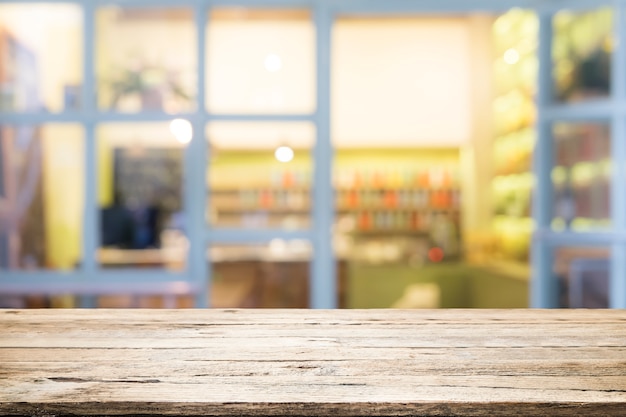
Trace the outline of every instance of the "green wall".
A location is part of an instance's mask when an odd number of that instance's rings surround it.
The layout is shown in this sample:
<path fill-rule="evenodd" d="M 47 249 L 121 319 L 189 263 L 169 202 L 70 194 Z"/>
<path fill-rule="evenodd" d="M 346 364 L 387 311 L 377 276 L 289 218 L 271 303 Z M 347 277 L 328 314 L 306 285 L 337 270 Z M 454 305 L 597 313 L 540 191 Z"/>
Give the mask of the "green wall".
<path fill-rule="evenodd" d="M 437 283 L 440 289 L 440 308 L 528 308 L 528 281 L 480 268 L 461 264 L 440 264 L 414 268 L 404 265 L 368 265 L 353 263 L 348 265 L 348 308 L 388 308 L 403 295 L 406 286 L 416 283 Z"/>

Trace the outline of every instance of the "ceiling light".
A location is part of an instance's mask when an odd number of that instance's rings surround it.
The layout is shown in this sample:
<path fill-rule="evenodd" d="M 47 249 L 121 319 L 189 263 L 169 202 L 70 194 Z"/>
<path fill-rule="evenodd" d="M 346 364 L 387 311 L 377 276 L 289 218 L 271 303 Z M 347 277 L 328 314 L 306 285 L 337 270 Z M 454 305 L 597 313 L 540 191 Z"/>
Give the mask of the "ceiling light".
<path fill-rule="evenodd" d="M 186 144 L 191 141 L 193 135 L 193 131 L 191 123 L 187 120 L 183 119 L 174 119 L 170 124 L 170 130 L 179 143 Z"/>
<path fill-rule="evenodd" d="M 271 72 L 275 72 L 279 71 L 282 67 L 282 62 L 281 57 L 275 54 L 268 54 L 265 59 L 264 64 L 267 71 Z"/>
<path fill-rule="evenodd" d="M 290 147 L 286 146 L 279 146 L 275 151 L 275 157 L 278 161 L 286 163 L 292 160 L 294 156 L 294 152 Z"/>

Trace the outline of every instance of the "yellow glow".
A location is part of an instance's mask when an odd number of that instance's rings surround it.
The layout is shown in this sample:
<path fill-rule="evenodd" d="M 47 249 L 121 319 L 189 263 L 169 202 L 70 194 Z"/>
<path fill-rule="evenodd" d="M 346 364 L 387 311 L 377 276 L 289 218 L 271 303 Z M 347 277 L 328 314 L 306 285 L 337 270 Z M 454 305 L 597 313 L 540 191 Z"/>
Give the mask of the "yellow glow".
<path fill-rule="evenodd" d="M 278 161 L 286 163 L 292 160 L 294 156 L 294 152 L 290 147 L 286 146 L 281 146 L 276 149 L 275 153 L 275 157 Z"/>
<path fill-rule="evenodd" d="M 170 124 L 170 130 L 176 138 L 180 143 L 185 144 L 190 142 L 193 136 L 193 131 L 192 126 L 190 122 L 184 119 L 174 119 Z"/>
<path fill-rule="evenodd" d="M 512 65 L 518 62 L 520 57 L 518 52 L 515 48 L 511 48 L 507 50 L 506 50 L 503 57 L 504 60 L 507 64 Z"/>

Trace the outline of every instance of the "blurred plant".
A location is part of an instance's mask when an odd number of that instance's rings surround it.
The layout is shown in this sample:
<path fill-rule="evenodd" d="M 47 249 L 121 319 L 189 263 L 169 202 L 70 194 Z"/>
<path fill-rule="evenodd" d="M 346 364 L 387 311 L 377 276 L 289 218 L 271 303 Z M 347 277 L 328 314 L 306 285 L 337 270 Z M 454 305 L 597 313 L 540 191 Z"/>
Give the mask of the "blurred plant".
<path fill-rule="evenodd" d="M 131 95 L 139 95 L 142 102 L 142 109 L 160 110 L 163 106 L 163 98 L 168 95 L 173 98 L 179 99 L 185 102 L 191 101 L 191 97 L 177 81 L 177 72 L 160 67 L 152 66 L 139 65 L 130 69 L 126 68 L 118 72 L 119 76 L 109 83 L 113 93 L 110 106 L 111 109 L 115 109 L 119 104 L 122 99 Z"/>
<path fill-rule="evenodd" d="M 558 99 L 566 101 L 578 100 L 594 96 L 603 96 L 609 94 L 612 44 L 611 26 L 612 14 L 610 9 L 601 9 L 596 11 L 578 15 L 567 13 L 560 13 L 555 19 L 555 41 L 553 47 L 555 55 L 555 72 Z"/>

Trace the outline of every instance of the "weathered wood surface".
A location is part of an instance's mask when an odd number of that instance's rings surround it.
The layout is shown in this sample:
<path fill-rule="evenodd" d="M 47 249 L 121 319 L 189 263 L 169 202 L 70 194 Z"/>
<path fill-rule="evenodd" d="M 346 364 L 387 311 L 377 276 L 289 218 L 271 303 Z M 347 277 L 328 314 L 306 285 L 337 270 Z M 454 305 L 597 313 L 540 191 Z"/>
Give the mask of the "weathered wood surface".
<path fill-rule="evenodd" d="M 539 311 L 535 310 L 441 310 L 437 311 L 347 310 L 323 311 L 293 310 L 0 310 L 0 415 L 213 415 L 283 416 L 484 415 L 626 415 L 626 311 L 604 310 Z"/>

